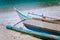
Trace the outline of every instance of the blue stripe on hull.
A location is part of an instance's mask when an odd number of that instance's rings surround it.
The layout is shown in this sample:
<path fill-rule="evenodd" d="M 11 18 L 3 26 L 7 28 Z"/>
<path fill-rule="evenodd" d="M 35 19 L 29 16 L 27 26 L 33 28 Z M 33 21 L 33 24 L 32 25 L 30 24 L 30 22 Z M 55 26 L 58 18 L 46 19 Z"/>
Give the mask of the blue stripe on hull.
<path fill-rule="evenodd" d="M 25 24 L 24 24 L 26 27 L 27 28 L 34 31 L 40 32 L 44 32 L 50 34 L 56 35 L 60 36 L 60 31 L 59 33 L 51 30 L 47 30 L 42 28 L 40 28 L 33 26 Z"/>

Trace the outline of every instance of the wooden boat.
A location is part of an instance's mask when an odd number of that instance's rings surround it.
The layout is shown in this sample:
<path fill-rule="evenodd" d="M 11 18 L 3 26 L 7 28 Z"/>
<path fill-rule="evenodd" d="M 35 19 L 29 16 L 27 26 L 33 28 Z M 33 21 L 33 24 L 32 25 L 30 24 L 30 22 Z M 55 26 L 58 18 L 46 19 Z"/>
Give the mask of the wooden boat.
<path fill-rule="evenodd" d="M 16 10 L 18 12 L 19 16 L 21 19 L 24 19 L 19 22 L 13 25 L 12 27 L 10 24 L 6 25 L 6 28 L 10 29 L 15 31 L 22 32 L 28 34 L 34 35 L 35 37 L 39 36 L 39 38 L 43 39 L 43 40 L 60 40 L 60 25 L 57 25 L 57 24 L 52 24 L 52 23 L 43 22 L 43 21 L 37 20 L 37 18 L 31 18 L 27 15 L 22 13 L 22 12 L 19 11 L 19 10 Z M 25 25 L 25 28 L 24 27 L 21 28 L 21 27 L 16 27 L 17 24 L 19 24 L 20 22 L 23 22 L 23 24 Z M 25 29 L 26 28 L 26 29 Z"/>
<path fill-rule="evenodd" d="M 23 23 L 25 26 L 27 28 L 34 31 L 43 32 L 50 33 L 48 34 L 60 35 L 60 25 L 49 23 L 44 22 L 33 19 L 28 19 L 23 22 Z"/>
<path fill-rule="evenodd" d="M 29 14 L 41 17 L 39 18 L 34 18 L 38 20 L 39 20 L 50 23 L 59 24 L 60 24 L 60 19 L 48 17 L 43 15 L 44 14 L 40 15 L 36 14 L 28 13 Z"/>
<path fill-rule="evenodd" d="M 45 19 L 41 16 L 43 15 L 33 14 L 32 15 L 40 16 L 40 18 L 36 18 L 36 17 L 33 19 L 38 20 L 46 22 L 55 24 L 59 24 L 60 26 L 60 19 L 48 17 L 46 15 L 46 19 Z M 23 16 L 27 18 L 29 18 L 34 18 L 30 16 L 30 17 L 28 16 L 30 15 L 27 15 L 21 11 L 18 13 L 20 17 L 22 20 L 23 17 L 22 16 Z M 20 14 L 19 13 L 21 13 L 23 15 L 21 16 Z M 18 12 L 20 10 L 15 10 Z M 28 13 L 30 14 L 32 13 Z"/>
<path fill-rule="evenodd" d="M 17 31 L 15 32 L 20 32 L 21 33 L 30 35 L 44 40 L 60 40 L 60 36 L 56 35 L 49 34 L 44 32 L 39 32 L 27 29 L 26 29 L 19 27 L 19 28 L 15 26 L 13 27 L 9 24 L 5 26 L 7 27 L 5 28 L 12 30 Z"/>
<path fill-rule="evenodd" d="M 43 32 L 51 34 L 60 36 L 60 25 L 56 24 L 53 24 L 51 23 L 38 20 L 38 18 L 32 18 L 30 17 L 26 14 L 25 14 L 22 12 L 16 9 L 16 10 L 18 13 L 20 18 L 23 19 L 27 19 L 23 21 L 23 23 L 25 26 L 27 28 L 34 31 Z M 47 20 L 46 19 L 46 21 L 47 21 Z"/>

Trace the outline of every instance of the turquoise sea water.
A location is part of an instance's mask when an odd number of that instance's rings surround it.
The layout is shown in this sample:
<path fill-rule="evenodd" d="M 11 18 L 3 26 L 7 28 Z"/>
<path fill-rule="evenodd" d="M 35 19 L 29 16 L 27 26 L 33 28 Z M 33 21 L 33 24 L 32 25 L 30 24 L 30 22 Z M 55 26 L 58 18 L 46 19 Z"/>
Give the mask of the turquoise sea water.
<path fill-rule="evenodd" d="M 39 3 L 37 2 L 41 3 L 46 2 L 44 3 L 53 2 L 60 2 L 60 0 L 0 0 L 0 6 L 9 6 L 21 4 L 28 4 L 35 3 Z"/>

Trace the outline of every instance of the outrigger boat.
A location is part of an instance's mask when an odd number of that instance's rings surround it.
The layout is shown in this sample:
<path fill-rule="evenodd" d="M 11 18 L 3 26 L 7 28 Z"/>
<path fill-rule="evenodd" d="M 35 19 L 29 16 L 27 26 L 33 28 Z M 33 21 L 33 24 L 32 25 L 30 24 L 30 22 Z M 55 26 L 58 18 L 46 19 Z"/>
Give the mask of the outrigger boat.
<path fill-rule="evenodd" d="M 46 22 L 40 20 L 36 20 L 39 18 L 35 18 L 31 17 L 28 15 L 17 9 L 16 10 L 19 16 L 22 20 L 23 21 L 20 21 L 17 23 L 13 25 L 13 27 L 10 25 L 5 26 L 8 28 L 11 28 L 15 30 L 27 32 L 25 33 L 31 33 L 39 35 L 43 37 L 51 38 L 55 40 L 60 40 L 60 25 L 56 24 L 54 24 Z M 16 25 L 20 23 L 20 22 L 24 22 L 23 23 L 27 29 L 24 30 L 23 28 L 19 28 L 15 27 Z"/>
<path fill-rule="evenodd" d="M 53 32 L 52 31 L 54 31 L 55 33 L 55 31 L 59 33 L 59 34 L 53 33 L 57 35 L 60 35 L 60 29 L 60 25 L 49 23 L 42 21 L 38 20 L 38 18 L 33 18 L 26 14 L 21 11 L 20 11 L 16 9 L 16 10 L 18 13 L 19 17 L 23 20 L 24 19 L 26 21 L 23 21 L 23 24 L 29 29 L 37 31 L 42 31 L 40 29 L 50 30 L 52 34 Z M 45 32 L 45 31 L 44 30 L 44 32 Z"/>
<path fill-rule="evenodd" d="M 27 14 L 38 16 L 41 18 L 34 18 L 38 20 L 39 20 L 50 23 L 59 24 L 60 26 L 60 19 L 48 17 L 43 15 L 42 13 L 42 15 L 30 13 Z"/>

